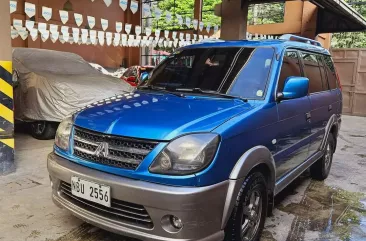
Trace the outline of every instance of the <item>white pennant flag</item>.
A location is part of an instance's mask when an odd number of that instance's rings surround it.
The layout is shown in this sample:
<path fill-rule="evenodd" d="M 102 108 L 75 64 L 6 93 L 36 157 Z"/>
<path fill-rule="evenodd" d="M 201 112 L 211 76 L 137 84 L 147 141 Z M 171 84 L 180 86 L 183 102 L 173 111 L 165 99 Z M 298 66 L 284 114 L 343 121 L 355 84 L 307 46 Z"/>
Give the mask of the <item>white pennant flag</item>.
<path fill-rule="evenodd" d="M 112 38 L 113 36 L 111 32 L 107 32 L 106 35 L 106 42 L 109 47 L 112 43 Z"/>
<path fill-rule="evenodd" d="M 130 24 L 125 24 L 125 32 L 128 34 L 130 34 L 132 25 Z"/>
<path fill-rule="evenodd" d="M 218 25 L 215 25 L 214 28 L 214 33 L 217 33 L 218 31 Z"/>
<path fill-rule="evenodd" d="M 29 18 L 32 18 L 34 15 L 35 17 L 36 11 L 35 5 L 31 3 L 25 2 L 25 12 Z"/>
<path fill-rule="evenodd" d="M 209 22 L 206 27 L 207 34 L 208 33 L 210 33 L 211 24 Z"/>
<path fill-rule="evenodd" d="M 36 29 L 32 29 L 30 32 L 31 37 L 34 42 L 38 37 L 38 30 Z"/>
<path fill-rule="evenodd" d="M 90 30 L 90 39 L 91 43 L 95 45 L 96 43 L 96 30 Z"/>
<path fill-rule="evenodd" d="M 131 0 L 130 5 L 130 9 L 133 14 L 135 14 L 138 10 L 138 2 L 134 0 Z"/>
<path fill-rule="evenodd" d="M 32 28 L 33 30 L 35 23 L 35 22 L 30 20 L 26 20 L 26 25 L 25 23 L 26 29 L 28 29 L 30 32 Z"/>
<path fill-rule="evenodd" d="M 42 10 L 42 15 L 45 20 L 48 21 L 52 18 L 52 8 L 44 7 L 43 5 Z"/>
<path fill-rule="evenodd" d="M 151 17 L 151 10 L 149 4 L 143 3 L 142 10 L 143 8 L 143 15 L 141 16 L 146 17 Z"/>
<path fill-rule="evenodd" d="M 137 36 L 141 34 L 141 26 L 136 25 L 135 28 L 135 33 Z"/>
<path fill-rule="evenodd" d="M 18 30 L 16 29 L 11 29 L 11 38 L 14 39 L 18 37 L 19 35 Z"/>
<path fill-rule="evenodd" d="M 113 42 L 114 46 L 118 46 L 120 42 L 121 37 L 122 36 L 118 33 L 113 34 L 115 35 L 114 40 Z"/>
<path fill-rule="evenodd" d="M 62 35 L 59 35 L 59 40 L 63 45 L 65 42 L 65 40 L 64 40 Z"/>
<path fill-rule="evenodd" d="M 163 46 L 164 44 L 165 49 L 168 45 L 168 42 L 169 41 L 165 40 Z"/>
<path fill-rule="evenodd" d="M 38 23 L 38 29 L 41 34 L 45 31 L 46 31 L 47 27 L 47 24 L 45 23 Z"/>
<path fill-rule="evenodd" d="M 110 5 L 111 5 L 112 1 L 113 0 L 104 0 L 104 2 L 108 8 Z"/>
<path fill-rule="evenodd" d="M 82 34 L 81 35 L 81 39 L 83 44 L 86 44 L 88 39 L 88 30 L 86 29 L 81 29 Z"/>
<path fill-rule="evenodd" d="M 159 38 L 160 36 L 161 30 L 160 29 L 156 29 L 155 32 L 155 37 Z"/>
<path fill-rule="evenodd" d="M 150 37 L 148 36 L 150 36 L 152 31 L 151 28 L 147 27 L 146 26 L 145 31 L 146 36 Z"/>
<path fill-rule="evenodd" d="M 169 41 L 168 46 L 170 48 L 172 48 L 173 42 L 174 41 Z"/>
<path fill-rule="evenodd" d="M 101 19 L 101 24 L 102 28 L 104 31 L 107 30 L 108 26 L 108 20 L 104 19 Z"/>
<path fill-rule="evenodd" d="M 197 30 L 198 26 L 198 20 L 196 19 L 195 18 L 192 22 L 192 23 L 194 30 Z"/>
<path fill-rule="evenodd" d="M 62 23 L 65 24 L 68 22 L 69 17 L 68 12 L 63 10 L 59 10 L 60 18 Z M 64 40 L 67 42 L 65 39 Z"/>
<path fill-rule="evenodd" d="M 123 11 L 126 11 L 128 3 L 127 0 L 119 0 L 119 4 Z"/>
<path fill-rule="evenodd" d="M 180 32 L 179 34 L 179 38 L 180 40 L 184 40 L 184 33 Z"/>
<path fill-rule="evenodd" d="M 193 40 L 196 40 L 197 38 L 197 34 L 193 34 Z"/>
<path fill-rule="evenodd" d="M 23 40 L 27 39 L 28 35 L 28 30 L 27 32 L 26 28 L 23 28 L 18 30 L 18 34 L 21 36 L 22 40 Z"/>
<path fill-rule="evenodd" d="M 172 38 L 175 39 L 176 39 L 177 35 L 177 33 L 178 32 L 174 31 L 172 33 Z"/>
<path fill-rule="evenodd" d="M 186 40 L 189 41 L 190 41 L 191 37 L 190 33 L 186 33 Z"/>
<path fill-rule="evenodd" d="M 190 28 L 191 24 L 191 19 L 188 17 L 187 16 L 185 22 L 187 27 Z"/>
<path fill-rule="evenodd" d="M 52 33 L 51 31 L 51 40 L 54 44 L 59 38 L 59 32 L 54 32 Z"/>
<path fill-rule="evenodd" d="M 83 22 L 83 16 L 81 14 L 75 13 L 74 12 L 74 17 L 76 25 L 79 27 L 80 27 Z"/>
<path fill-rule="evenodd" d="M 23 24 L 22 20 L 17 19 L 13 19 L 13 27 L 17 30 L 18 30 L 24 27 L 23 26 L 22 24 Z"/>
<path fill-rule="evenodd" d="M 125 46 L 127 45 L 127 35 L 125 34 L 120 35 L 122 36 L 122 40 L 120 41 L 122 41 L 122 45 Z"/>
<path fill-rule="evenodd" d="M 155 18 L 155 19 L 159 20 L 161 17 L 162 12 L 161 9 L 160 9 L 157 7 L 156 6 L 154 10 Z"/>
<path fill-rule="evenodd" d="M 10 14 L 16 11 L 17 9 L 17 1 L 10 1 Z"/>
<path fill-rule="evenodd" d="M 42 41 L 45 42 L 48 40 L 50 33 L 47 29 L 45 32 L 44 30 L 41 34 Z"/>
<path fill-rule="evenodd" d="M 116 22 L 116 32 L 119 33 L 123 30 L 123 26 L 122 22 Z"/>
<path fill-rule="evenodd" d="M 69 40 L 69 33 L 67 32 L 63 32 L 62 35 L 63 40 L 66 42 L 70 41 Z"/>
<path fill-rule="evenodd" d="M 171 12 L 167 11 L 166 12 L 166 21 L 167 23 L 171 22 L 172 16 Z"/>
<path fill-rule="evenodd" d="M 80 31 L 79 28 L 72 28 L 74 42 L 77 43 L 79 42 L 79 35 Z"/>
<path fill-rule="evenodd" d="M 169 30 L 164 30 L 164 36 L 167 40 L 169 37 Z"/>
<path fill-rule="evenodd" d="M 58 25 L 50 24 L 50 30 L 51 34 L 56 33 L 54 32 L 58 32 Z"/>
<path fill-rule="evenodd" d="M 88 24 L 91 30 L 92 29 L 93 29 L 95 25 L 95 17 L 89 16 L 87 16 Z"/>
<path fill-rule="evenodd" d="M 179 40 L 178 39 L 174 39 L 174 43 L 173 41 L 174 47 L 178 47 L 177 46 Z"/>
<path fill-rule="evenodd" d="M 181 15 L 177 14 L 176 15 L 178 22 L 178 23 L 180 26 L 183 25 L 183 19 Z"/>
<path fill-rule="evenodd" d="M 204 25 L 204 23 L 203 22 L 199 22 L 199 30 L 202 31 L 203 31 Z"/>
<path fill-rule="evenodd" d="M 105 32 L 101 31 L 98 31 L 98 37 L 99 43 L 102 47 L 104 45 L 105 39 L 104 38 Z"/>
<path fill-rule="evenodd" d="M 67 26 L 61 26 L 61 33 L 68 33 L 68 31 L 69 27 Z"/>

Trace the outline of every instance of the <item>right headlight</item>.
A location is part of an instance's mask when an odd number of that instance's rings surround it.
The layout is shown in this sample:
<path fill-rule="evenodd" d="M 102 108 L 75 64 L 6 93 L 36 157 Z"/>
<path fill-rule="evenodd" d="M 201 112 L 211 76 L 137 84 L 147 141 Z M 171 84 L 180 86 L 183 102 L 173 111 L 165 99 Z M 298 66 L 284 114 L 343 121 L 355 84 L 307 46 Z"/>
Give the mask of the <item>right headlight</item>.
<path fill-rule="evenodd" d="M 170 142 L 156 158 L 151 165 L 149 169 L 152 173 L 179 175 L 185 175 L 195 173 L 205 168 L 210 164 L 214 157 L 219 143 L 219 135 L 212 133 L 203 133 L 201 134 L 192 134 L 180 137 Z"/>
<path fill-rule="evenodd" d="M 62 121 L 58 127 L 55 138 L 55 145 L 64 150 L 68 150 L 69 146 L 70 136 L 73 123 L 72 118 L 73 117 L 67 117 Z"/>

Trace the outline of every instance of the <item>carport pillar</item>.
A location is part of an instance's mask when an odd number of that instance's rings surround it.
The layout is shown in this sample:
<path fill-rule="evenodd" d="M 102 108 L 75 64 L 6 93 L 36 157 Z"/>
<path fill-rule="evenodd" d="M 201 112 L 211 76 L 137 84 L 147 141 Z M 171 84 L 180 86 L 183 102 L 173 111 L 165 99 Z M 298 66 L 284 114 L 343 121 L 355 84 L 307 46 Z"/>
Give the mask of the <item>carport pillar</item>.
<path fill-rule="evenodd" d="M 249 4 L 249 0 L 222 0 L 222 3 L 215 5 L 215 15 L 221 16 L 221 34 L 220 38 L 226 40 L 237 40 L 246 39 L 247 25 L 247 20 Z"/>
<path fill-rule="evenodd" d="M 0 175 L 4 175 L 15 171 L 14 154 L 14 125 L 13 102 L 12 70 L 12 49 L 11 42 L 9 1 L 0 1 L 0 14 L 1 18 L 0 25 L 0 34 L 1 32 L 0 41 Z"/>

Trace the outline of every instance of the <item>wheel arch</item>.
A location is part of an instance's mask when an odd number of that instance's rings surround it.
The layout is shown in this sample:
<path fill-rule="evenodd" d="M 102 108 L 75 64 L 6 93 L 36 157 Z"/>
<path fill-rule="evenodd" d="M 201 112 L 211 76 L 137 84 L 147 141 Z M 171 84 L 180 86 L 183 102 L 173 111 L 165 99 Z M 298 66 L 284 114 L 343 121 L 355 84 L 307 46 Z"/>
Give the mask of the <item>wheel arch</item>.
<path fill-rule="evenodd" d="M 275 163 L 272 155 L 268 149 L 264 146 L 257 146 L 250 149 L 243 154 L 239 159 L 235 165 L 229 177 L 229 185 L 225 203 L 222 221 L 222 229 L 225 227 L 230 217 L 236 201 L 237 196 L 244 180 L 249 174 L 255 171 L 260 171 L 265 177 L 267 182 L 267 186 L 269 195 L 269 203 L 272 205 L 273 196 L 275 184 L 276 176 L 276 172 Z"/>

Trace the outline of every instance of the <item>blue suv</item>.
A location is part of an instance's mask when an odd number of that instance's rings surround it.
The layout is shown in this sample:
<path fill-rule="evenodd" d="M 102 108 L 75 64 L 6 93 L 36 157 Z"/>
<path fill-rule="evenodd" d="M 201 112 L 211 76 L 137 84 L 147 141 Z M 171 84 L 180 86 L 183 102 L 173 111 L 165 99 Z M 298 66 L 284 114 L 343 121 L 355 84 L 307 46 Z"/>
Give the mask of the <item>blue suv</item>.
<path fill-rule="evenodd" d="M 303 172 L 309 168 L 313 179 L 322 180 L 328 176 L 331 166 L 341 122 L 342 98 L 339 82 L 330 54 L 318 42 L 292 35 L 286 35 L 277 40 L 247 41 L 214 41 L 191 45 L 177 50 L 155 68 L 152 74 L 134 92 L 121 94 L 88 106 L 63 121 L 58 128 L 53 152 L 47 157 L 54 203 L 69 210 L 81 219 L 107 230 L 143 240 L 167 241 L 184 240 L 221 241 L 258 240 L 264 225 L 265 217 L 271 213 L 274 197 Z"/>

